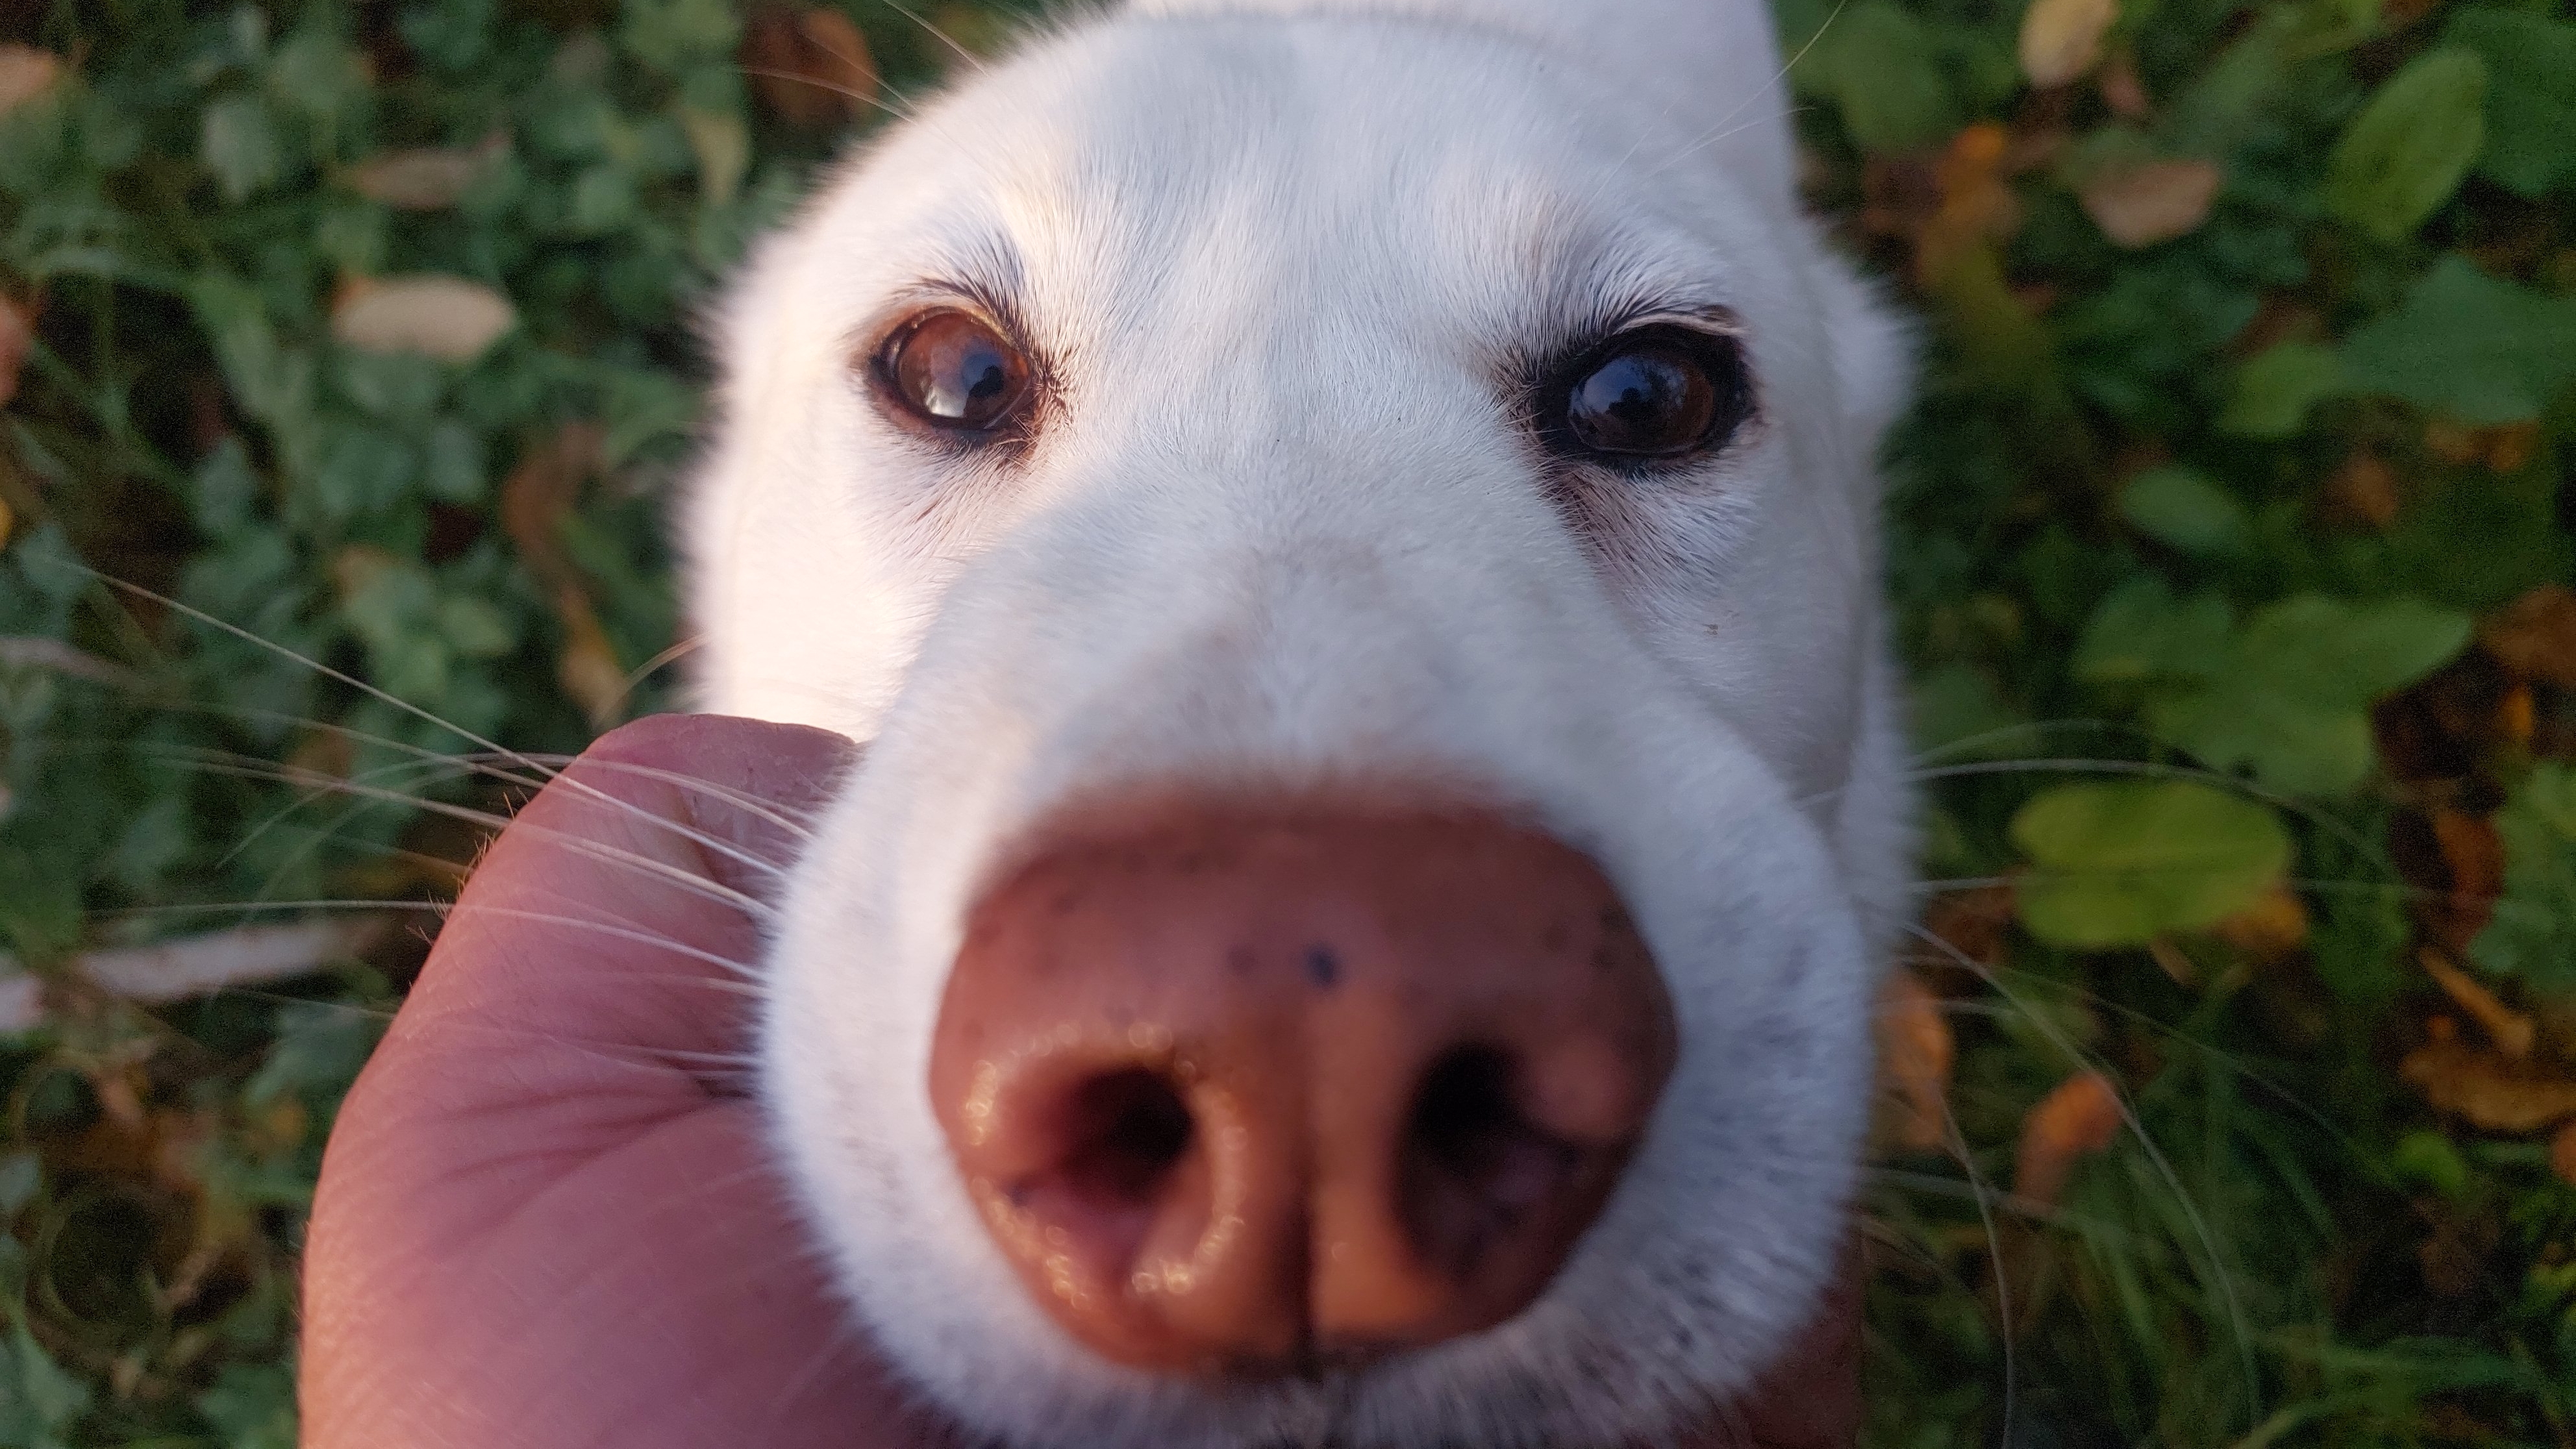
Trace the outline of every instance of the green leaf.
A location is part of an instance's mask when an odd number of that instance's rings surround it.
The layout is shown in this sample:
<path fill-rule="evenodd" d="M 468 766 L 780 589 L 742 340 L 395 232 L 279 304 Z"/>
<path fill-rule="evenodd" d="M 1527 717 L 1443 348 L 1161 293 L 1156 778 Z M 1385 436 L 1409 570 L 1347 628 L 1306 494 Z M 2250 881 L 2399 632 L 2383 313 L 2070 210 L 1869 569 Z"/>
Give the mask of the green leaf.
<path fill-rule="evenodd" d="M 383 1031 L 383 1024 L 369 1013 L 334 1002 L 294 1002 L 279 1010 L 276 1042 L 267 1059 L 243 1088 L 244 1101 L 257 1107 L 288 1093 L 333 1096 L 345 1090 L 354 1080 Z"/>
<path fill-rule="evenodd" d="M 2206 928 L 2249 906 L 2283 876 L 2292 855 L 2289 836 L 2271 809 L 2198 782 L 2136 782 L 2061 786 L 2035 797 L 2013 816 L 2009 834 L 2032 864 L 2016 891 L 2020 920 L 2035 937 L 2055 945 L 2084 950 L 2140 945 L 2172 932 Z"/>
<path fill-rule="evenodd" d="M 2308 413 L 2315 403 L 2345 389 L 2342 360 L 2332 348 L 2296 340 L 2277 343 L 2245 362 L 2238 370 L 2233 395 L 2215 425 L 2220 432 L 2272 440 L 2293 437 L 2302 430 Z"/>
<path fill-rule="evenodd" d="M 2416 1131 L 2401 1139 L 2392 1150 L 2389 1164 L 2392 1171 L 2406 1181 L 2434 1191 L 2447 1198 L 2458 1198 L 2472 1181 L 2468 1164 L 2447 1137 L 2432 1131 Z"/>
<path fill-rule="evenodd" d="M 42 1188 L 44 1177 L 41 1157 L 35 1152 L 21 1150 L 0 1157 L 0 1220 L 12 1218 L 32 1200 Z"/>
<path fill-rule="evenodd" d="M 2576 177 L 2576 24 L 2536 13 L 2481 6 L 2456 10 L 2444 34 L 2444 43 L 2467 47 L 2483 58 L 2489 74 L 2485 100 L 2486 145 L 2477 167 L 2481 173 L 2525 197 L 2536 199 Z"/>
<path fill-rule="evenodd" d="M 2458 653 L 2469 638 L 2473 622 L 2463 613 L 2406 599 L 2356 604 L 2319 595 L 2299 595 L 2275 604 L 2251 616 L 2230 668 L 2233 672 L 2261 674 L 2313 701 L 2360 707 L 2422 678 Z"/>
<path fill-rule="evenodd" d="M 7 1344 L 6 1378 L 0 1384 L 8 1391 L 0 1396 L 0 1443 L 32 1449 L 49 1449 L 66 1443 L 68 1428 L 88 1409 L 93 1397 L 90 1387 L 63 1369 L 29 1332 L 22 1314 L 13 1313 Z"/>
<path fill-rule="evenodd" d="M 2234 615 L 2224 600 L 2211 593 L 2177 601 L 2161 576 L 2146 574 L 2128 580 L 2103 599 L 2088 622 L 2072 663 L 2075 677 L 2092 684 L 2113 686 L 2165 679 L 2199 680 L 2224 666 Z"/>
<path fill-rule="evenodd" d="M 2141 532 L 2187 554 L 2226 555 L 2244 552 L 2250 543 L 2251 523 L 2245 507 L 2216 483 L 2194 470 L 2175 465 L 2148 470 L 2129 481 L 2119 496 L 2121 516 Z"/>
<path fill-rule="evenodd" d="M 193 1407 L 222 1437 L 224 1449 L 296 1449 L 298 1423 L 292 1374 L 280 1365 L 234 1365 L 226 1368 L 213 1386 L 194 1400 Z"/>
<path fill-rule="evenodd" d="M 2346 130 L 2331 153 L 2325 199 L 2330 210 L 2381 240 L 2394 243 L 2410 235 L 2453 194 L 2477 158 L 2484 141 L 2485 63 L 2474 50 L 2446 46 L 2418 57 L 2384 84 Z"/>
<path fill-rule="evenodd" d="M 2032 737 L 2014 727 L 2026 723 L 1998 698 L 1993 685 L 1982 672 L 1964 663 L 1950 663 L 1919 676 L 1912 685 L 1910 718 L 1917 755 L 1920 759 L 1947 762 L 2008 757 L 2029 746 Z"/>
<path fill-rule="evenodd" d="M 278 181 L 284 164 L 280 143 L 269 108 L 256 95 L 236 94 L 208 104 L 200 118 L 200 147 L 203 160 L 215 176 L 226 198 L 237 204 Z"/>
<path fill-rule="evenodd" d="M 1861 0 L 1844 10 L 1792 66 L 1792 77 L 1801 92 L 1835 101 L 1854 140 L 1868 151 L 1899 152 L 1935 146 L 1959 124 L 1957 99 L 1937 60 L 1938 45 L 1932 32 L 1910 12 L 1885 0 Z"/>
<path fill-rule="evenodd" d="M 2405 599 L 2363 604 L 2303 594 L 2270 606 L 2251 617 L 2202 684 L 2172 688 L 2150 697 L 2145 715 L 2150 729 L 2218 769 L 2248 768 L 2265 785 L 2294 794 L 2341 795 L 2361 785 L 2373 768 L 2374 750 L 2366 709 L 2378 698 L 2422 678 L 2463 648 L 2473 627 L 2468 615 Z"/>
<path fill-rule="evenodd" d="M 2576 375 L 2576 299 L 2554 297 L 2488 277 L 2463 258 L 2451 254 L 2437 262 L 2397 308 L 2357 330 L 2342 344 L 2341 357 L 2346 386 L 2352 391 L 2393 396 L 2478 426 L 2533 420 Z"/>
<path fill-rule="evenodd" d="M 730 59 L 741 30 L 741 21 L 735 9 L 721 0 L 625 0 L 619 39 L 628 51 L 645 64 L 668 75 L 678 76 L 700 61 Z"/>
<path fill-rule="evenodd" d="M 2488 926 L 2469 946 L 2469 957 L 2486 970 L 2526 980 L 2544 992 L 2576 990 L 2576 767 L 2551 763 L 2536 768 L 2493 819 L 2506 851 L 2504 889 Z"/>
<path fill-rule="evenodd" d="M 678 114 L 699 167 L 702 193 L 710 206 L 728 205 L 736 198 L 749 163 L 750 143 L 748 129 L 739 114 L 684 106 Z"/>

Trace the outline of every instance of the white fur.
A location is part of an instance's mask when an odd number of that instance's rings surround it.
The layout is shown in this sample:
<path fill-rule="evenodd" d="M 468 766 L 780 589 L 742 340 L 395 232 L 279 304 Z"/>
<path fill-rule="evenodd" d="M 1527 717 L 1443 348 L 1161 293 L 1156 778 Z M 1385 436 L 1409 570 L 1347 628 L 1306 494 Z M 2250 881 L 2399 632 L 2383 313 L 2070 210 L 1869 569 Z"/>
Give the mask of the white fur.
<path fill-rule="evenodd" d="M 1745 1384 L 1804 1319 L 1839 1246 L 1869 1079 L 1866 1009 L 1903 900 L 1907 836 L 1891 673 L 1882 654 L 1872 448 L 1904 390 L 1903 336 L 1797 212 L 1775 50 L 1757 0 L 1145 0 L 1034 41 L 877 141 L 758 255 L 726 317 L 724 425 L 686 522 L 707 708 L 820 725 L 871 742 L 790 885 L 761 1054 L 778 1136 L 814 1226 L 883 1351 L 940 1408 L 1012 1445 L 1429 1447 L 1646 1443 Z M 1073 796 L 1180 785 L 1292 787 L 1393 776 L 1479 792 L 1592 853 L 1622 890 L 1666 974 L 1679 1014 L 1681 1060 L 1645 1143 L 1604 1215 L 1538 1304 L 1506 1326 L 1356 1375 L 1268 1388 L 1156 1382 L 1089 1356 L 1023 1296 L 959 1186 L 924 1087 L 932 1027 L 963 914 L 1002 843 Z M 1706 468 L 1609 490 L 1606 532 L 1588 533 L 1555 504 L 1502 372 L 1515 352 L 1548 351 L 1607 308 L 1726 306 L 1743 321 L 1763 414 Z M 850 366 L 865 329 L 960 273 L 1010 289 L 1061 390 L 1032 450 L 1014 461 L 937 455 L 885 420 Z"/>

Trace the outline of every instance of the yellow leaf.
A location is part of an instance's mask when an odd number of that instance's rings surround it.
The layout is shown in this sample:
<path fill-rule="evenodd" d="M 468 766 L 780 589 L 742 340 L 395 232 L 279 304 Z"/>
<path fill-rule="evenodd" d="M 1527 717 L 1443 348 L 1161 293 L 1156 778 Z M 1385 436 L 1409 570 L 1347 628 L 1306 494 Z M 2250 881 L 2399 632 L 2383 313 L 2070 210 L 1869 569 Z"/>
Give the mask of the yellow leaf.
<path fill-rule="evenodd" d="M 502 294 L 480 283 L 448 275 L 420 274 L 356 282 L 345 288 L 332 309 L 332 335 L 345 345 L 364 351 L 384 353 L 412 352 L 453 363 L 467 363 L 478 357 L 516 325 L 516 310 Z"/>
<path fill-rule="evenodd" d="M 2091 70 L 2101 60 L 2103 39 L 2120 14 L 2117 0 L 2036 0 L 2025 14 L 2017 48 L 2022 68 L 2034 86 L 2045 88 L 2068 84 Z"/>
<path fill-rule="evenodd" d="M 2084 210 L 2113 242 L 2130 249 L 2148 247 L 2189 234 L 2205 222 L 2224 176 L 2216 164 L 2196 159 L 2176 159 L 2109 168 L 2086 180 L 2079 193 Z"/>
<path fill-rule="evenodd" d="M 2309 915 L 2299 896 L 2284 883 L 2276 882 L 2266 894 L 2246 909 L 2218 923 L 2212 932 L 2230 945 L 2259 961 L 2273 961 L 2295 952 L 2305 944 L 2309 930 Z"/>

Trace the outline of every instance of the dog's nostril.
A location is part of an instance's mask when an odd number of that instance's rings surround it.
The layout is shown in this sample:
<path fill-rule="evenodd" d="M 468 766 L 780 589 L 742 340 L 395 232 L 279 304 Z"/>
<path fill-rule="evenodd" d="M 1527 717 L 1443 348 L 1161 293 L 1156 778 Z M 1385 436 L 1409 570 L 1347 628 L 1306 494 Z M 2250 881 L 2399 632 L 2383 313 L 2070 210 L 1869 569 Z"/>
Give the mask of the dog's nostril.
<path fill-rule="evenodd" d="M 1065 1131 L 1067 1154 L 1058 1172 L 1071 1193 L 1099 1209 L 1148 1205 L 1190 1150 L 1196 1133 L 1192 1115 L 1177 1087 L 1162 1074 L 1141 1067 L 1112 1072 L 1086 1080 L 1070 1093 Z"/>
<path fill-rule="evenodd" d="M 1402 1212 L 1419 1252 L 1453 1276 L 1466 1276 L 1491 1244 L 1506 1236 L 1555 1195 L 1581 1164 L 1581 1150 L 1532 1122 L 1521 1104 L 1521 1070 L 1513 1057 L 1491 1046 L 1466 1046 L 1444 1053 L 1425 1075 L 1408 1122 L 1401 1168 Z"/>

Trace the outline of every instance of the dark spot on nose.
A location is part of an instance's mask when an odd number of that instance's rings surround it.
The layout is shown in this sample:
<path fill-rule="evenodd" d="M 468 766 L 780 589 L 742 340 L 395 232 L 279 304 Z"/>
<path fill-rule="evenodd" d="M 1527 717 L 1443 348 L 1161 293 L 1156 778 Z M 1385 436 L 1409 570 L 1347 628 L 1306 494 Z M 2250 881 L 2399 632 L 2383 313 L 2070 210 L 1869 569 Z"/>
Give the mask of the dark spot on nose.
<path fill-rule="evenodd" d="M 1309 947 L 1304 959 L 1305 973 L 1317 988 L 1328 990 L 1337 985 L 1341 967 L 1337 955 L 1329 945 L 1318 944 Z"/>

